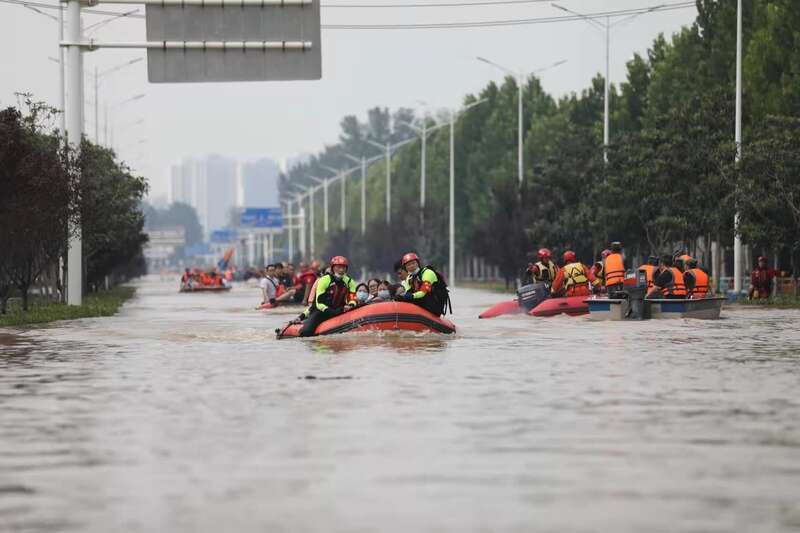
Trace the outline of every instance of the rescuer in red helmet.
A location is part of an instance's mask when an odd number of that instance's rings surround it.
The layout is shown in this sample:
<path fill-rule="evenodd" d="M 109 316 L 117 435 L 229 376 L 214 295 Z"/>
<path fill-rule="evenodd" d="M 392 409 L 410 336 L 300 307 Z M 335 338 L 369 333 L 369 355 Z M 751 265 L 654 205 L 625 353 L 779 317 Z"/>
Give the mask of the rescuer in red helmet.
<path fill-rule="evenodd" d="M 573 251 L 569 250 L 563 253 L 563 266 L 557 273 L 551 288 L 551 294 L 562 296 L 582 296 L 590 294 L 590 283 L 594 279 L 589 269 L 582 263 L 577 261 L 576 255 Z"/>
<path fill-rule="evenodd" d="M 534 283 L 542 283 L 551 284 L 554 280 L 558 271 L 558 267 L 551 259 L 551 251 L 546 248 L 540 248 L 537 253 L 538 261 L 535 263 L 529 263 L 528 268 L 524 276 L 523 285 Z"/>
<path fill-rule="evenodd" d="M 403 283 L 405 290 L 404 294 L 396 298 L 400 300 L 418 305 L 437 316 L 442 316 L 450 304 L 449 293 L 444 277 L 431 266 L 421 267 L 421 261 L 418 255 L 412 251 L 404 255 L 401 261 L 403 267 L 409 275 Z"/>
<path fill-rule="evenodd" d="M 299 336 L 312 336 L 320 324 L 328 319 L 350 310 L 356 306 L 355 296 L 356 284 L 348 275 L 349 262 L 344 256 L 334 256 L 330 262 L 330 271 L 322 276 L 317 280 L 314 298 L 312 304 L 297 320 L 305 319 Z"/>

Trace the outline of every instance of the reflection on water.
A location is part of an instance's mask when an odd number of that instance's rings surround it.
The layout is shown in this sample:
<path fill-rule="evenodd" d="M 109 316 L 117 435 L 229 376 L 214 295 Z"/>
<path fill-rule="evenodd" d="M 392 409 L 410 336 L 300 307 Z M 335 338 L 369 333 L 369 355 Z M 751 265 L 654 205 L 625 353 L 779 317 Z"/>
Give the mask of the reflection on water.
<path fill-rule="evenodd" d="M 274 332 L 300 311 L 295 307 L 256 312 L 259 290 L 241 285 L 226 294 L 177 294 L 175 285 L 152 280 L 140 282 L 138 295 L 118 316 L 0 332 L 0 531 L 179 532 L 258 531 L 697 531 L 792 531 L 800 529 L 800 423 L 800 338 L 797 311 L 725 310 L 725 320 L 708 322 L 687 320 L 612 323 L 565 316 L 546 319 L 517 316 L 478 321 L 476 314 L 504 296 L 455 288 L 457 335 L 378 332 L 275 341 Z"/>

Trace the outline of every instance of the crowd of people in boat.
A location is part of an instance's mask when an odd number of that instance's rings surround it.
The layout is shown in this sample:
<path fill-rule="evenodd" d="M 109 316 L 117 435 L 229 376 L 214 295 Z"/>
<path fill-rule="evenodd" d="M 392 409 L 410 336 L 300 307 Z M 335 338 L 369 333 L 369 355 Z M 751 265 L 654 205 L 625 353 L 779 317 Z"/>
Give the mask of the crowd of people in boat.
<path fill-rule="evenodd" d="M 611 243 L 609 248 L 602 251 L 598 260 L 589 266 L 579 260 L 573 251 L 568 250 L 563 253 L 560 265 L 553 261 L 550 249 L 542 248 L 538 251 L 538 262 L 529 263 L 523 275 L 523 286 L 542 283 L 548 287 L 551 296 L 587 296 L 593 294 L 610 294 L 623 292 L 626 284 L 626 269 L 622 245 L 619 241 Z M 660 256 L 650 256 L 646 263 L 637 268 L 646 286 L 646 298 L 687 299 L 705 298 L 711 294 L 708 272 L 699 266 L 698 260 L 682 252 L 677 254 L 668 254 Z M 636 284 L 635 274 L 631 284 Z"/>
<path fill-rule="evenodd" d="M 437 316 L 443 315 L 450 304 L 446 282 L 443 275 L 430 266 L 423 266 L 423 262 L 415 252 L 408 252 L 394 266 L 396 281 L 375 278 L 359 283 L 349 274 L 349 260 L 343 256 L 334 256 L 324 270 L 316 260 L 308 264 L 300 262 L 297 273 L 292 264 L 276 263 L 265 266 L 260 283 L 262 294 L 262 307 L 292 303 L 308 305 L 292 323 L 303 323 L 300 336 L 311 336 L 318 326 L 324 321 L 362 306 L 383 302 L 398 301 L 414 304 Z"/>
<path fill-rule="evenodd" d="M 189 291 L 201 288 L 228 288 L 231 278 L 227 272 L 223 275 L 215 268 L 204 270 L 197 268 L 185 268 L 184 272 L 181 277 L 180 284 L 181 291 Z"/>

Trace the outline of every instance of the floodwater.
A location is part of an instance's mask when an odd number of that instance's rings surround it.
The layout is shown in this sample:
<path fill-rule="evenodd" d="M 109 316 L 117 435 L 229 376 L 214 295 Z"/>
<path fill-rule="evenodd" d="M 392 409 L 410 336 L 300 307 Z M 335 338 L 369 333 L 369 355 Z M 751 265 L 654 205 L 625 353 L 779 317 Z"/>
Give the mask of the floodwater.
<path fill-rule="evenodd" d="M 118 316 L 61 323 L 36 329 L 0 331 L 0 530 L 27 532 L 445 532 L 481 531 L 624 532 L 724 532 L 800 531 L 800 311 L 724 310 L 720 321 L 589 322 L 585 317 L 477 319 L 478 312 L 505 297 L 476 290 L 454 289 L 456 335 L 363 333 L 304 340 L 275 340 L 273 331 L 295 313 L 287 311 L 255 312 L 259 290 L 241 284 L 226 294 L 177 294 L 177 283 L 150 278 L 138 283 L 139 293 Z"/>

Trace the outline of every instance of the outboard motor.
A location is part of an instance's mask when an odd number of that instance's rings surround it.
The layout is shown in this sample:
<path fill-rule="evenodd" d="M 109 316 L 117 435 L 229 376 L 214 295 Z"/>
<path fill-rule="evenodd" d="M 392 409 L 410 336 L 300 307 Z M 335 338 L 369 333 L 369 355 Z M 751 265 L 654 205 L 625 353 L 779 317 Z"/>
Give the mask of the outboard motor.
<path fill-rule="evenodd" d="M 626 297 L 626 302 L 623 304 L 626 305 L 625 318 L 631 320 L 641 320 L 650 318 L 650 310 L 648 302 L 645 299 L 647 291 L 647 281 L 645 272 L 641 271 L 637 271 L 636 280 L 636 285 L 625 289 Z"/>
<path fill-rule="evenodd" d="M 527 311 L 529 311 L 538 305 L 549 296 L 549 287 L 544 283 L 539 282 L 522 286 L 517 291 L 518 301 L 519 305 Z"/>

